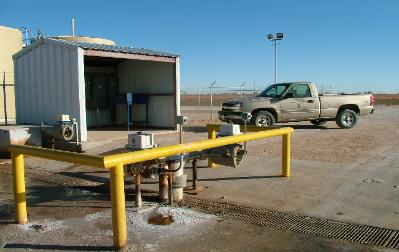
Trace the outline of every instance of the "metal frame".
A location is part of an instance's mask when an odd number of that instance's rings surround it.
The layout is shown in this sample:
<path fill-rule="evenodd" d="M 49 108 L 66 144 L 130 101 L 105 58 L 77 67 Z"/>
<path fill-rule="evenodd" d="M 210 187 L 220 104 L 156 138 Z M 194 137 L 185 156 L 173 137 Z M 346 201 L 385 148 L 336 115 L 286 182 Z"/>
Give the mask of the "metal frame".
<path fill-rule="evenodd" d="M 216 138 L 216 131 L 219 126 L 208 125 L 210 139 L 189 143 L 162 147 L 151 149 L 112 155 L 104 156 L 89 155 L 22 145 L 12 145 L 8 148 L 12 156 L 13 186 L 15 207 L 16 211 L 15 221 L 19 224 L 24 224 L 28 222 L 27 215 L 25 186 L 24 165 L 24 155 L 90 166 L 108 169 L 110 170 L 110 185 L 112 209 L 113 241 L 114 247 L 121 248 L 125 246 L 127 241 L 126 216 L 125 203 L 124 180 L 124 165 L 165 157 L 208 149 L 232 144 L 283 135 L 283 176 L 287 177 L 290 176 L 290 135 L 295 131 L 291 128 L 283 128 L 270 130 L 258 127 L 254 128 L 249 126 L 247 131 L 259 131 L 252 133 Z"/>

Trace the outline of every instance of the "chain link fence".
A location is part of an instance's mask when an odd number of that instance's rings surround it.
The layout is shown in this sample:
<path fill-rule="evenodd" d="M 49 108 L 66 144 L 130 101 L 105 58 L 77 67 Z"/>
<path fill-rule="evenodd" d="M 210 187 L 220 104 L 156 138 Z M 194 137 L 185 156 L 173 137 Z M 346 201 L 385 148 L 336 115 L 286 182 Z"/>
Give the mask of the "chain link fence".
<path fill-rule="evenodd" d="M 16 117 L 15 104 L 15 91 L 14 89 L 15 85 L 14 80 L 14 73 L 12 72 L 1 72 L 0 80 L 0 124 L 5 125 L 11 124 L 15 124 Z"/>

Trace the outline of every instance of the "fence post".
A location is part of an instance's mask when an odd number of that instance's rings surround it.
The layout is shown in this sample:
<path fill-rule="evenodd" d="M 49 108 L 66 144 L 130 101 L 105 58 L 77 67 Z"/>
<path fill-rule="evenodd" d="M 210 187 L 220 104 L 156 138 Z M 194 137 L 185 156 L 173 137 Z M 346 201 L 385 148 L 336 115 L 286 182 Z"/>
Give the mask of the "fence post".
<path fill-rule="evenodd" d="M 7 100 L 6 93 L 6 72 L 3 72 L 3 97 L 4 109 L 5 125 L 8 125 L 7 108 L 7 102 L 6 98 Z"/>
<path fill-rule="evenodd" d="M 15 205 L 16 215 L 15 219 L 18 224 L 23 224 L 27 223 L 26 197 L 25 188 L 24 165 L 24 156 L 21 154 L 12 152 L 12 165 L 13 183 L 14 199 Z"/>
<path fill-rule="evenodd" d="M 289 177 L 290 175 L 290 138 L 291 134 L 289 133 L 282 135 L 282 176 L 285 177 Z"/>
<path fill-rule="evenodd" d="M 119 164 L 110 169 L 110 189 L 111 193 L 112 213 L 113 237 L 114 243 L 114 247 L 118 248 L 122 248 L 126 243 L 127 239 L 126 228 L 126 213 L 125 204 L 124 181 L 124 172 L 123 165 Z"/>
<path fill-rule="evenodd" d="M 198 92 L 198 106 L 202 105 L 201 104 L 201 89 L 199 89 Z"/>
<path fill-rule="evenodd" d="M 216 132 L 215 128 L 212 127 L 208 127 L 208 139 L 215 139 L 216 137 Z M 216 167 L 216 164 L 212 162 L 212 161 L 208 156 L 208 166 L 209 168 L 213 168 Z"/>

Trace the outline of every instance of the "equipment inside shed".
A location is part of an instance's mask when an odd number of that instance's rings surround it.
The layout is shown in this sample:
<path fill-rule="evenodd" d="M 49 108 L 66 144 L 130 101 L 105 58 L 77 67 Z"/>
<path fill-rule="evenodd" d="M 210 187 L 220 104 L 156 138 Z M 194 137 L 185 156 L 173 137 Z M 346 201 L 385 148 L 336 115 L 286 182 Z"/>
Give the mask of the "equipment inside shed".
<path fill-rule="evenodd" d="M 170 63 L 123 59 L 89 56 L 85 56 L 84 60 L 85 70 L 86 121 L 88 127 L 126 127 L 130 126 L 139 127 L 174 128 L 175 124 L 174 119 L 175 111 L 176 107 L 175 102 L 175 87 L 174 66 Z"/>

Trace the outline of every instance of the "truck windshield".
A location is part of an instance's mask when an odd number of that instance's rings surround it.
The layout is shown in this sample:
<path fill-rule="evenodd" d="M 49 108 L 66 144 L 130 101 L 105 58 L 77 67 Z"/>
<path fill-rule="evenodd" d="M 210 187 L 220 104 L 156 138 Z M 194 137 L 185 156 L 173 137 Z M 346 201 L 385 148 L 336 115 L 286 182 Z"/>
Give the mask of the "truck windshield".
<path fill-rule="evenodd" d="M 263 91 L 259 94 L 258 93 L 257 97 L 266 97 L 275 98 L 281 96 L 281 94 L 291 85 L 287 83 L 285 84 L 275 84 L 270 86 Z"/>

